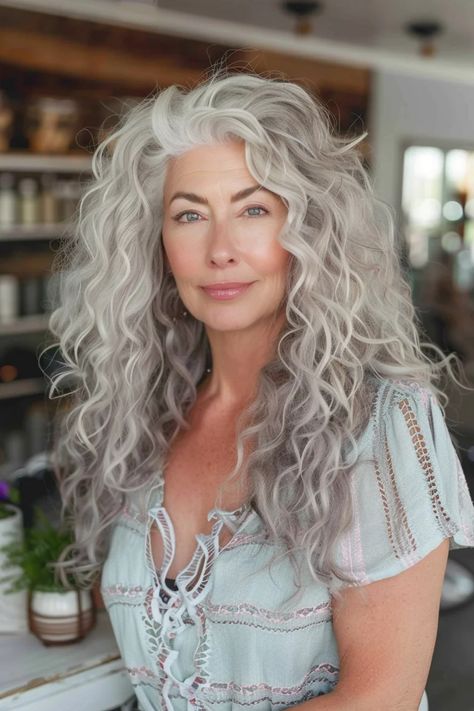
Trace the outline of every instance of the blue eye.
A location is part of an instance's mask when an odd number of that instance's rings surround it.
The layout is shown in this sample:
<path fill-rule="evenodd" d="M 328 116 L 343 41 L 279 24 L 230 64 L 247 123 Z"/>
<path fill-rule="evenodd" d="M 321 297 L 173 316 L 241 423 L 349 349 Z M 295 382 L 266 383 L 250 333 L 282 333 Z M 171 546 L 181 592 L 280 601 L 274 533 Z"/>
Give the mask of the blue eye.
<path fill-rule="evenodd" d="M 180 213 L 173 218 L 175 221 L 179 221 L 182 216 L 191 214 L 192 215 L 197 215 L 198 213 L 190 211 L 185 211 Z M 193 222 L 197 220 L 193 220 L 189 221 L 187 220 L 184 222 Z"/>
<path fill-rule="evenodd" d="M 187 210 L 180 213 L 173 218 L 176 222 L 180 222 L 180 218 L 186 215 L 197 215 L 199 218 L 199 214 L 196 212 Z M 246 209 L 245 212 L 252 210 L 263 210 L 264 214 L 268 214 L 268 210 L 260 206 L 254 206 Z M 186 220 L 180 224 L 189 224 L 193 222 L 197 222 L 200 220 L 196 220 Z M 248 217 L 258 217 L 261 215 L 251 215 Z"/>
<path fill-rule="evenodd" d="M 263 210 L 267 215 L 268 213 L 268 212 L 265 208 L 258 206 L 253 207 L 247 208 L 247 210 Z M 256 216 L 258 216 L 257 214 Z"/>

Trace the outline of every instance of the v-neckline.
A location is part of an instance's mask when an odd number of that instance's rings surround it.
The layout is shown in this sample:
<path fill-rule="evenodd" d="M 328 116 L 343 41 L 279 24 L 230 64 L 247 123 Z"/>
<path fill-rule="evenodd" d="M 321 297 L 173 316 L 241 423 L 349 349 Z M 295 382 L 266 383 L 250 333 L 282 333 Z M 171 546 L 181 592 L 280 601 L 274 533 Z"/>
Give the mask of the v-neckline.
<path fill-rule="evenodd" d="M 214 560 L 219 554 L 223 550 L 231 544 L 240 530 L 259 514 L 249 500 L 235 509 L 229 510 L 214 506 L 207 514 L 207 520 L 217 519 L 213 525 L 211 532 L 207 534 L 201 532 L 195 535 L 196 546 L 190 560 L 186 566 L 174 576 L 175 583 L 178 589 L 182 587 L 184 593 L 191 596 L 198 596 L 207 586 L 207 582 L 213 567 Z M 177 593 L 167 586 L 166 579 L 176 554 L 176 535 L 173 522 L 167 508 L 163 505 L 165 481 L 161 467 L 157 472 L 157 481 L 150 490 L 147 501 L 146 540 L 146 556 L 147 564 L 157 585 L 164 589 L 170 594 Z M 155 565 L 151 543 L 151 527 L 155 524 L 162 541 L 162 557 L 160 566 Z M 231 522 L 231 537 L 225 545 L 221 548 L 219 540 L 220 531 L 227 520 Z M 186 587 L 193 582 L 189 591 Z"/>

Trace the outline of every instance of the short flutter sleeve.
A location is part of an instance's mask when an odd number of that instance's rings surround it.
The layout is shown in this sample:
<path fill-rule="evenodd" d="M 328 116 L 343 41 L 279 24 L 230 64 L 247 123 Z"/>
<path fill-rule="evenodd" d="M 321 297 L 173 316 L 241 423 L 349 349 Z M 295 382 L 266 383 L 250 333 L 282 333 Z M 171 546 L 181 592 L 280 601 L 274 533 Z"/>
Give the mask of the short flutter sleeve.
<path fill-rule="evenodd" d="M 355 516 L 354 523 L 341 539 L 337 557 L 339 564 L 357 586 L 393 576 L 418 562 L 448 537 L 451 549 L 474 546 L 474 507 L 462 468 L 438 401 L 432 392 L 423 386 L 405 381 L 390 381 L 390 385 L 381 386 L 375 401 L 362 455 L 354 470 L 351 485 Z M 336 581 L 335 588 L 346 586 Z"/>

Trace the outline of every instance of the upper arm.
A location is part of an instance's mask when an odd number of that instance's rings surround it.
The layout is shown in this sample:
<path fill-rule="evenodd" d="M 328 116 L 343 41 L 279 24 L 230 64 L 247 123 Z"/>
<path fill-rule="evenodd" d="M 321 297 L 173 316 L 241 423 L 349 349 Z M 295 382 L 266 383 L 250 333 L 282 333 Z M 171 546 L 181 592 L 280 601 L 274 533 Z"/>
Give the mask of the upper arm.
<path fill-rule="evenodd" d="M 417 563 L 397 575 L 362 586 L 345 588 L 341 593 L 341 600 L 333 599 L 333 626 L 340 658 L 340 670 L 337 691 L 348 698 L 367 699 L 377 708 L 389 709 L 388 702 L 392 701 L 394 710 L 417 711 L 426 684 L 437 634 L 440 600 L 449 549 L 449 538 L 444 541 Z"/>

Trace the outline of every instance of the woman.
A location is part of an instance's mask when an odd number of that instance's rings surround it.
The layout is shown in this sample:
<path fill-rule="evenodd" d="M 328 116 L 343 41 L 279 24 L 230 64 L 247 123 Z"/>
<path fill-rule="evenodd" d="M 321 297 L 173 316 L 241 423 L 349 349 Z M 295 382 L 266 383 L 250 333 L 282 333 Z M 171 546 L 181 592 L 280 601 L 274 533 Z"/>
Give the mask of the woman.
<path fill-rule="evenodd" d="M 436 373 L 449 359 L 434 364 L 422 351 L 409 290 L 401 274 L 390 208 L 375 198 L 354 142 L 335 136 L 326 110 L 300 86 L 282 80 L 218 70 L 192 90 L 171 86 L 135 106 L 94 155 L 94 177 L 80 204 L 75 241 L 62 249 L 60 307 L 51 315 L 50 328 L 58 336 L 67 371 L 78 382 L 73 409 L 59 423 L 57 455 L 64 514 L 75 524 L 76 543 L 57 567 L 63 577 L 69 567 L 83 583 L 93 581 L 102 569 L 101 591 L 141 709 L 271 709 L 292 707 L 327 711 L 415 710 L 419 707 L 431 662 L 448 549 L 474 546 L 474 508 L 437 399 Z"/>

